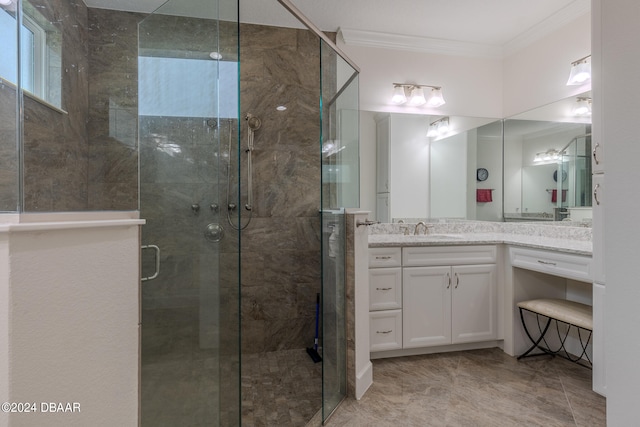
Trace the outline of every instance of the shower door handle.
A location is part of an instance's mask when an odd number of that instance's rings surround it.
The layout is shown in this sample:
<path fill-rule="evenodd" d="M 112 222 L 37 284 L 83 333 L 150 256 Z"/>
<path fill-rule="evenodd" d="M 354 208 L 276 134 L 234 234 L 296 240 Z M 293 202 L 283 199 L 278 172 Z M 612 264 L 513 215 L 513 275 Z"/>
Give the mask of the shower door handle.
<path fill-rule="evenodd" d="M 141 281 L 146 281 L 154 279 L 158 277 L 160 270 L 160 248 L 156 245 L 143 245 L 142 247 L 141 245 L 141 250 L 147 249 L 151 249 L 154 250 L 155 260 L 155 271 L 153 275 L 141 278 Z"/>

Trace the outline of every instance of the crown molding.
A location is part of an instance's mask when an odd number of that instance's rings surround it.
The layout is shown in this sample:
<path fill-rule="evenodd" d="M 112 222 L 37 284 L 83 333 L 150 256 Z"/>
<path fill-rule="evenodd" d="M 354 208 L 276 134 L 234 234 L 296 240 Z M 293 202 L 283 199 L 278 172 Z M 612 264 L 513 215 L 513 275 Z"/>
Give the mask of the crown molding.
<path fill-rule="evenodd" d="M 501 59 L 518 51 L 589 12 L 591 8 L 590 0 L 576 0 L 564 8 L 520 34 L 510 41 L 503 45 L 483 44 L 414 36 L 344 28 L 338 30 L 339 35 L 347 45 L 352 45 L 446 55 L 484 58 Z"/>
<path fill-rule="evenodd" d="M 344 28 L 339 28 L 339 34 L 346 44 L 389 49 L 446 55 L 471 57 L 502 58 L 502 47 L 493 45 L 463 42 L 414 36 L 360 30 Z"/>

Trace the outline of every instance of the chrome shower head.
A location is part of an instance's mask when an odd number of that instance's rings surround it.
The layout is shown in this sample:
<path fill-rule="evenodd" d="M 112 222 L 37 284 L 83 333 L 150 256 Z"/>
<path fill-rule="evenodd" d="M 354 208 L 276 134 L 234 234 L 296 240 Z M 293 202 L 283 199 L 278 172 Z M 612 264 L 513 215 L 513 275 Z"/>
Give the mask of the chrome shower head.
<path fill-rule="evenodd" d="M 261 126 L 261 120 L 257 117 L 256 117 L 251 114 L 247 114 L 244 119 L 247 120 L 249 128 L 253 131 L 254 131 L 258 130 Z"/>

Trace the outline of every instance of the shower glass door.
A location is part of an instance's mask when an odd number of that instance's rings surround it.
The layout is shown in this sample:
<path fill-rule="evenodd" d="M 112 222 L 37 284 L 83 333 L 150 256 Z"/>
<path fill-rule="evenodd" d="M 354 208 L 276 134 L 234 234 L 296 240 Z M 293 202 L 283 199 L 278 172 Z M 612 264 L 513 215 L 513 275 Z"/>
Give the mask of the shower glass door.
<path fill-rule="evenodd" d="M 138 128 L 140 148 L 140 215 L 147 222 L 142 228 L 141 426 L 234 426 L 240 424 L 238 275 L 239 267 L 239 233 L 227 225 L 225 203 L 228 177 L 236 178 L 237 170 L 228 166 L 229 146 L 238 147 L 238 39 L 237 2 L 225 0 L 171 0 L 139 23 L 138 84 Z"/>
<path fill-rule="evenodd" d="M 323 406 L 323 421 L 326 421 L 347 394 L 346 319 L 345 267 L 346 249 L 345 209 L 359 207 L 359 127 L 358 72 L 329 45 L 320 39 L 321 57 L 322 185 L 322 308 Z"/>

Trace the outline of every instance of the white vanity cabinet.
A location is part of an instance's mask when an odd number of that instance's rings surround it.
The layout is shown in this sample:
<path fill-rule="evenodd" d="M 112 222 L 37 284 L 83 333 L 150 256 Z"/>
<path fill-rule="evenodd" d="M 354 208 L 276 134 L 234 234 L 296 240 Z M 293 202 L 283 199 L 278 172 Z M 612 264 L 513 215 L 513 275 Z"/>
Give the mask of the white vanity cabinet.
<path fill-rule="evenodd" d="M 412 247 L 403 249 L 403 348 L 412 348 L 493 340 L 497 339 L 497 301 L 496 252 L 495 246 L 480 246 L 458 247 Z"/>
<path fill-rule="evenodd" d="M 465 246 L 431 246 L 395 248 L 369 248 L 370 338 L 370 352 L 387 352 L 392 355 L 415 354 L 416 349 L 495 340 L 498 338 L 497 275 L 496 261 L 497 247 L 489 245 Z"/>

